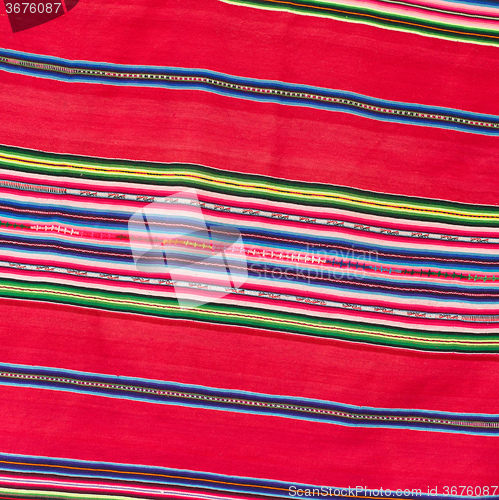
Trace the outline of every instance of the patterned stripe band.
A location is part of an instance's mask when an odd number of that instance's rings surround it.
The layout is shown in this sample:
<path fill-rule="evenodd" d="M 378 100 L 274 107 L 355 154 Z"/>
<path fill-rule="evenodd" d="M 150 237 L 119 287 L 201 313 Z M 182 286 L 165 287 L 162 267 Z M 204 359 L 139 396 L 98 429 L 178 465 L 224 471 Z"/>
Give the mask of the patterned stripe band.
<path fill-rule="evenodd" d="M 0 363 L 0 385 L 6 385 L 74 392 L 91 395 L 128 399 L 159 404 L 168 404 L 216 410 L 248 413 L 357 427 L 379 427 L 494 436 L 499 434 L 499 415 L 482 415 L 420 410 L 361 407 L 320 400 L 222 389 L 118 376 L 113 376 L 59 369 L 6 364 Z"/>
<path fill-rule="evenodd" d="M 295 496 L 310 497 L 315 496 L 338 499 L 350 498 L 363 499 L 377 498 L 383 500 L 402 497 L 411 500 L 438 500 L 464 498 L 457 493 L 447 494 L 418 489 L 409 490 L 369 489 L 363 486 L 347 486 L 313 485 L 247 477 L 242 477 L 150 466 L 28 456 L 1 453 L 0 458 L 0 470 L 4 471 L 0 476 L 0 494 L 5 498 L 60 498 L 83 499 L 164 498 L 237 499 L 258 497 L 263 498 L 287 498 Z M 467 493 L 465 498 L 478 498 L 483 490 L 487 498 L 493 500 L 499 498 L 499 488 L 495 486 L 479 487 L 476 495 Z"/>
<path fill-rule="evenodd" d="M 201 90 L 232 97 L 296 106 L 302 106 L 348 113 L 379 120 L 401 123 L 450 129 L 488 135 L 499 135 L 499 116 L 490 115 L 440 107 L 384 100 L 351 92 L 274 81 L 243 78 L 207 70 L 164 67 L 133 66 L 81 61 L 73 61 L 52 57 L 0 49 L 0 70 L 43 78 L 48 78 L 68 82 L 81 82 L 111 85 L 146 86 L 173 89 Z"/>

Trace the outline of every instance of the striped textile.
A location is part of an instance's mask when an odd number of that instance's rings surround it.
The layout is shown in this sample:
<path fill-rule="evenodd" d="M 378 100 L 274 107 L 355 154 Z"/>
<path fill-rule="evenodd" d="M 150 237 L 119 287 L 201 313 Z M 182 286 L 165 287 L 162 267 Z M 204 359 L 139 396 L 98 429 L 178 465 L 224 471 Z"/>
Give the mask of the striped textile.
<path fill-rule="evenodd" d="M 437 1 L 433 0 L 414 1 L 380 0 L 361 1 L 357 0 L 342 2 L 327 0 L 220 0 L 236 5 L 267 9 L 286 11 L 292 13 L 327 17 L 343 21 L 368 24 L 383 28 L 410 32 L 422 35 L 447 39 L 470 43 L 477 43 L 487 45 L 499 45 L 499 32 L 498 27 L 499 13 L 496 2 Z"/>
<path fill-rule="evenodd" d="M 260 498 L 499 499 L 496 464 L 499 459 L 499 212 L 496 169 L 499 103 L 496 98 L 499 12 L 495 1 L 399 0 L 185 0 L 63 1 L 61 15 L 41 24 L 0 16 L 0 457 L 0 499 L 58 499 L 105 500 L 187 498 L 222 500 Z"/>
<path fill-rule="evenodd" d="M 44 154 L 4 147 L 1 154 L 3 203 L 0 224 L 2 252 L 0 261 L 1 295 L 169 317 L 211 321 L 232 325 L 250 324 L 278 331 L 426 350 L 477 352 L 497 352 L 499 310 L 497 304 L 499 275 L 497 254 L 499 213 L 495 207 L 473 206 L 391 196 L 349 189 L 297 183 L 247 175 L 236 175 L 194 165 L 159 165 Z M 186 268 L 177 280 L 135 268 L 131 250 L 133 235 L 128 230 L 128 222 L 138 208 L 153 203 L 183 205 L 191 201 L 173 197 L 182 188 L 196 188 L 205 220 L 214 227 L 239 229 L 245 246 L 232 251 L 245 253 L 249 277 L 244 285 L 228 291 L 222 283 L 223 265 L 216 276 L 199 276 L 199 268 Z M 176 302 L 174 284 L 188 296 L 210 298 L 213 292 L 231 291 L 217 301 L 195 309 L 182 309 Z M 179 240 L 176 245 L 187 250 L 188 240 Z M 179 221 L 188 228 L 189 219 Z"/>

